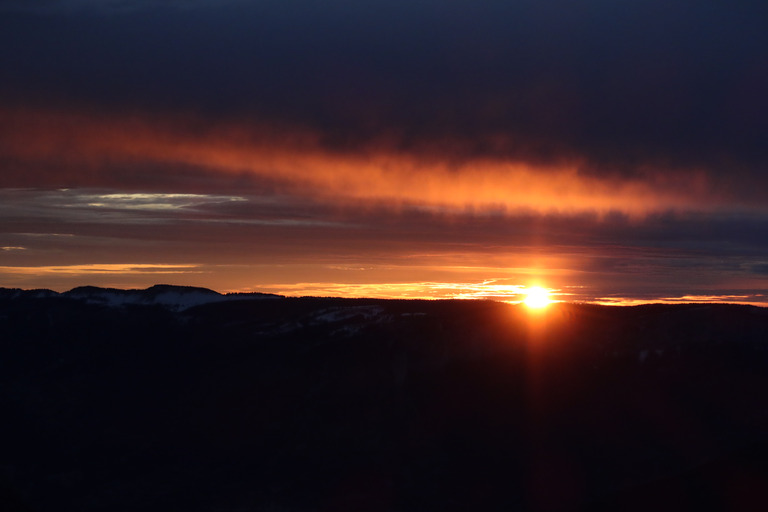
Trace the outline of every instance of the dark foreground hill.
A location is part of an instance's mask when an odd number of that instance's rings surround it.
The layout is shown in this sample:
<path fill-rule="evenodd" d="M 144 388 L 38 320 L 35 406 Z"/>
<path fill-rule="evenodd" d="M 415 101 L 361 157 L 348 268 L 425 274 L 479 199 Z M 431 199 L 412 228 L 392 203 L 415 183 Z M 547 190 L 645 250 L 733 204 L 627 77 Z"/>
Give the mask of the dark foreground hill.
<path fill-rule="evenodd" d="M 562 304 L 534 316 L 522 307 L 491 302 L 294 299 L 218 301 L 181 310 L 151 301 L 87 300 L 87 289 L 77 295 L 0 293 L 0 511 L 306 511 L 677 510 L 694 509 L 751 510 L 768 501 L 768 310 L 746 306 L 688 305 L 615 308 Z"/>

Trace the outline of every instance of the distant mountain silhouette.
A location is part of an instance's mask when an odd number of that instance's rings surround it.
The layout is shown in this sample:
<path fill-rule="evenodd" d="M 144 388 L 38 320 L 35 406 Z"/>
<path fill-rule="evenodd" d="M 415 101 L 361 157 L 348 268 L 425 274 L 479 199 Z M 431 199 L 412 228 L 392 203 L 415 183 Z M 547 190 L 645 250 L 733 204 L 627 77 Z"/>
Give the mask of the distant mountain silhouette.
<path fill-rule="evenodd" d="M 199 287 L 166 285 L 161 284 L 145 289 L 124 289 L 104 288 L 92 286 L 82 286 L 60 294 L 51 290 L 25 290 L 0 288 L 0 298 L 43 298 L 62 297 L 111 306 L 140 305 L 159 305 L 178 310 L 209 303 L 222 301 L 255 299 L 262 298 L 283 298 L 279 295 L 259 293 L 234 293 L 224 295 L 209 289 Z"/>
<path fill-rule="evenodd" d="M 237 297 L 236 301 L 206 289 L 160 286 L 129 291 L 82 287 L 64 294 L 0 289 L 0 509 L 27 511 L 230 511 L 627 510 L 711 508 L 746 510 L 768 498 L 768 309 L 730 305 L 658 305 L 629 307 L 559 304 L 534 315 L 523 307 L 487 301 L 409 301 L 401 300 Z"/>
<path fill-rule="evenodd" d="M 36 298 L 54 297 L 59 295 L 57 292 L 46 289 L 25 290 L 16 288 L 0 288 L 0 299 Z"/>

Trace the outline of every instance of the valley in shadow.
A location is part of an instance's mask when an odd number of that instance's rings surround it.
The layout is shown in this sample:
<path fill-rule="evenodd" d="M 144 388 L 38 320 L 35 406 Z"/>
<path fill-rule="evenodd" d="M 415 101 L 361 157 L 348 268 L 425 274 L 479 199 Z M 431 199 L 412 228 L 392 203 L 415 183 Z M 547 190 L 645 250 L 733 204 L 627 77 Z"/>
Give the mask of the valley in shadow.
<path fill-rule="evenodd" d="M 127 295 L 95 288 L 72 294 L 0 290 L 0 509 L 22 511 L 275 511 L 628 510 L 714 508 L 743 511 L 768 498 L 768 309 L 747 306 L 708 304 L 608 307 L 583 304 L 556 304 L 540 312 L 492 301 L 419 301 L 242 296 L 225 299 L 195 289 L 169 287 Z"/>

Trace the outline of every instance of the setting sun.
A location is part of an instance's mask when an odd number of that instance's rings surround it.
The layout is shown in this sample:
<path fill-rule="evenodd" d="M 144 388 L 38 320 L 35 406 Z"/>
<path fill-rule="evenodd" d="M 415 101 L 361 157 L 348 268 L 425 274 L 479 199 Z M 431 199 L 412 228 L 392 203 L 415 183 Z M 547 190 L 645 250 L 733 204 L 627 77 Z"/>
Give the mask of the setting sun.
<path fill-rule="evenodd" d="M 530 308 L 538 309 L 546 307 L 551 304 L 552 300 L 550 298 L 548 290 L 540 287 L 532 287 L 527 289 L 525 301 L 523 301 L 526 306 Z"/>

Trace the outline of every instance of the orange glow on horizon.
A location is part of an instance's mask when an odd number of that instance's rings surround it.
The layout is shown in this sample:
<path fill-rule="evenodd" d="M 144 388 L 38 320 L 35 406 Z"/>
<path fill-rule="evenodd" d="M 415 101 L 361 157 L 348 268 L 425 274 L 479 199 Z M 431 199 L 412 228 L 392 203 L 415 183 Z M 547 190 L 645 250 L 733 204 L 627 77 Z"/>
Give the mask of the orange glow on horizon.
<path fill-rule="evenodd" d="M 684 295 L 673 297 L 646 298 L 618 297 L 597 297 L 585 295 L 578 286 L 559 285 L 558 289 L 526 286 L 514 283 L 518 278 L 510 277 L 480 282 L 454 281 L 362 282 L 310 282 L 256 283 L 240 274 L 218 275 L 215 265 L 130 263 L 132 264 L 93 264 L 46 266 L 0 266 L 0 282 L 25 289 L 47 288 L 63 292 L 79 286 L 88 285 L 108 288 L 141 289 L 157 284 L 203 287 L 225 294 L 254 292 L 278 294 L 290 297 L 314 296 L 318 297 L 439 300 L 489 300 L 524 305 L 532 312 L 545 311 L 552 305 L 564 301 L 553 299 L 554 295 L 567 298 L 566 302 L 618 306 L 634 306 L 648 304 L 713 304 L 720 303 L 741 304 L 766 307 L 765 295 Z"/>
<path fill-rule="evenodd" d="M 762 299 L 765 295 L 735 295 L 725 294 L 723 295 L 684 295 L 676 297 L 663 297 L 648 299 L 640 299 L 628 297 L 597 297 L 588 301 L 589 303 L 606 306 L 635 306 L 655 304 L 722 304 L 724 303 L 731 304 L 749 305 L 761 307 L 766 307 L 766 302 L 758 300 L 749 300 L 752 299 Z"/>

